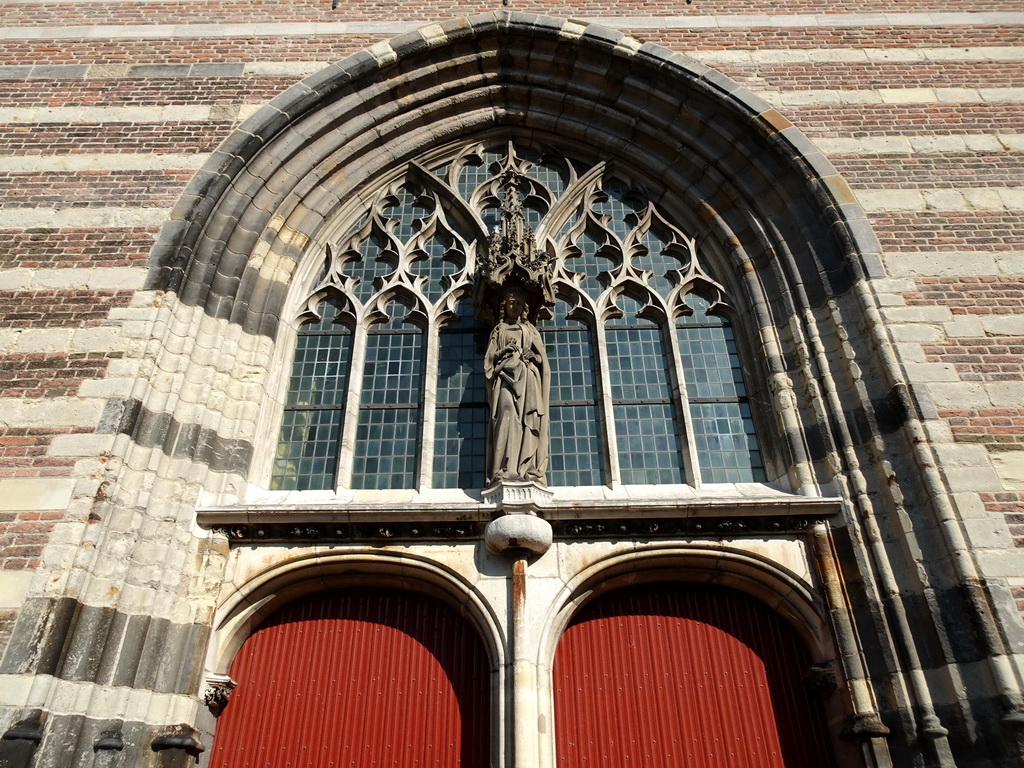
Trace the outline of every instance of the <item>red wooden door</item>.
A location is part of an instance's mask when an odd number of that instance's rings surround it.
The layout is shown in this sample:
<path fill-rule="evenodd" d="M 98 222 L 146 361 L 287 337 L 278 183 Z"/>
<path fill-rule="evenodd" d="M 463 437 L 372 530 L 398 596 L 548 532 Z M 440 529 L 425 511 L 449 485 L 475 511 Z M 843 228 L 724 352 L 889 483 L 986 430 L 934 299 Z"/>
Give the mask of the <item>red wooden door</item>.
<path fill-rule="evenodd" d="M 556 737 L 559 768 L 828 768 L 835 764 L 821 710 L 800 679 L 809 664 L 807 654 L 790 628 L 764 605 L 737 591 L 703 584 L 656 584 L 616 591 L 585 606 L 563 635 L 557 650 L 554 668 Z"/>
<path fill-rule="evenodd" d="M 238 684 L 218 722 L 211 760 L 213 768 L 318 768 L 358 766 L 362 768 L 475 768 L 489 764 L 489 669 L 482 642 L 471 626 L 447 605 L 422 595 L 389 590 L 355 589 L 320 593 L 291 602 L 271 617 L 244 643 L 229 672 Z"/>

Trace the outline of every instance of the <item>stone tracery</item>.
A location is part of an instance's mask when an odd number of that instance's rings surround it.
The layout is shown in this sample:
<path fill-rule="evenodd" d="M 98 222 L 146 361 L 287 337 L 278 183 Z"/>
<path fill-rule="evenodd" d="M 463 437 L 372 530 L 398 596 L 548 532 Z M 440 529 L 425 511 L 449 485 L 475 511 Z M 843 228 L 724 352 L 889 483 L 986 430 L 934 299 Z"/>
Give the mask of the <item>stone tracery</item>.
<path fill-rule="evenodd" d="M 618 385 L 604 374 L 598 379 L 597 412 L 605 442 L 587 462 L 603 468 L 600 483 L 692 482 L 700 479 L 685 397 L 667 393 L 685 390 L 681 350 L 673 326 L 692 312 L 690 296 L 700 296 L 706 313 L 728 311 L 726 292 L 700 261 L 695 239 L 672 222 L 641 185 L 604 162 L 584 163 L 554 148 L 507 141 L 474 144 L 429 165 L 411 163 L 403 176 L 378 193 L 366 214 L 327 248 L 327 259 L 299 321 L 319 321 L 323 302 L 330 297 L 340 308 L 335 321 L 355 333 L 351 364 L 354 371 L 369 371 L 363 334 L 381 334 L 392 302 L 403 296 L 405 322 L 425 331 L 423 355 L 401 355 L 387 362 L 429 381 L 471 364 L 467 355 L 453 363 L 440 345 L 453 339 L 445 330 L 461 328 L 467 345 L 503 317 L 497 301 L 508 278 L 523 289 L 547 344 L 553 343 L 559 329 L 547 323 L 556 294 L 571 305 L 558 316 L 577 318 L 593 338 L 592 350 L 600 357 L 610 353 L 607 324 L 623 317 L 623 301 L 638 302 L 633 323 L 651 324 L 652 331 L 625 331 L 656 334 L 666 378 L 666 400 L 654 416 L 653 434 L 674 434 L 677 475 L 647 467 L 632 471 L 620 465 L 627 454 L 642 457 L 659 438 L 625 434 L 636 409 L 627 402 L 611 407 Z M 457 412 L 434 413 L 429 382 L 415 412 L 399 431 L 419 448 L 402 460 L 419 468 L 398 481 L 385 470 L 369 478 L 341 452 L 337 475 L 308 487 L 438 487 L 437 468 L 463 459 L 460 442 L 472 438 L 477 452 L 487 407 L 480 392 L 464 391 Z M 338 425 L 342 445 L 382 437 L 365 426 L 373 405 L 350 394 Z M 283 439 L 278 448 L 274 487 L 303 487 L 288 478 L 289 466 L 306 447 Z M 723 439 L 750 444 L 732 447 L 741 452 L 752 446 L 752 421 L 734 408 L 727 418 L 746 420 L 747 427 L 733 427 Z M 551 404 L 552 423 L 581 416 L 569 406 L 578 399 L 571 385 L 569 401 Z M 730 482 L 762 479 L 759 466 L 725 475 Z M 466 304 L 474 300 L 485 324 L 475 331 L 467 322 Z M 528 470 L 506 468 L 498 474 L 543 478 L 543 466 Z M 485 475 L 483 457 L 474 457 L 473 486 L 482 487 Z M 521 254 L 514 265 L 501 253 L 502 247 Z M 573 484 L 571 477 L 555 472 L 554 484 Z M 349 376 L 349 388 L 359 388 L 361 376 Z M 501 215 L 503 205 L 515 214 Z M 566 462 L 553 455 L 559 468 Z"/>

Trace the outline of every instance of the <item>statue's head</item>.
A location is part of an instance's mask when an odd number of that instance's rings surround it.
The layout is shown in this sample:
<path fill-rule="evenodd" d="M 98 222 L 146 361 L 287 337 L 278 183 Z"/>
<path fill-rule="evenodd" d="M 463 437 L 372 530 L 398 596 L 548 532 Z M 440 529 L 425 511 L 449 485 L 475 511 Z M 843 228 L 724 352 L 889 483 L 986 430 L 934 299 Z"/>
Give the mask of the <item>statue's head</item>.
<path fill-rule="evenodd" d="M 510 286 L 504 292 L 502 296 L 501 306 L 503 319 L 507 322 L 520 322 L 528 319 L 529 307 L 524 292 L 517 286 Z"/>

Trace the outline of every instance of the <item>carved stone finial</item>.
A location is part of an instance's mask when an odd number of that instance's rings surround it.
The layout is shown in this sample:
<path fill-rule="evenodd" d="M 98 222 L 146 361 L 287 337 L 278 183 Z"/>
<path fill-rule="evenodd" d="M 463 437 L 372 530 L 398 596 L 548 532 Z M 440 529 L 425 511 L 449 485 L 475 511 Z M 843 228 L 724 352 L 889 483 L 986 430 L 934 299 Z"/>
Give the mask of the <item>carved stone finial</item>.
<path fill-rule="evenodd" d="M 207 679 L 207 686 L 203 698 L 204 702 L 215 716 L 219 716 L 227 704 L 230 696 L 237 684 L 232 678 L 226 675 L 210 674 Z"/>
<path fill-rule="evenodd" d="M 533 313 L 542 305 L 554 304 L 552 281 L 554 260 L 551 254 L 537 247 L 533 230 L 527 223 L 519 191 L 527 182 L 527 177 L 515 168 L 508 168 L 500 175 L 499 182 L 502 192 L 500 224 L 492 233 L 486 249 L 479 256 L 477 266 L 478 304 L 500 320 L 497 304 L 506 290 L 513 285 L 522 291 L 531 305 Z"/>

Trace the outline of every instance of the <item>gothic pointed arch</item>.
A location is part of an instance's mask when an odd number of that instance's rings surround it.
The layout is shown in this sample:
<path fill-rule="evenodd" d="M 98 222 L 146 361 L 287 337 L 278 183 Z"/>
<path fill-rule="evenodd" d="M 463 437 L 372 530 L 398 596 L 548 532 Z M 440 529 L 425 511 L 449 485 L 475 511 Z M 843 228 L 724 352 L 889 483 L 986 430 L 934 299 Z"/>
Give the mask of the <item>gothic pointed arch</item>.
<path fill-rule="evenodd" d="M 387 282 L 451 314 L 471 264 L 454 257 L 439 275 L 417 274 L 415 265 L 429 248 L 470 255 L 487 230 L 498 192 L 481 187 L 466 204 L 441 190 L 447 180 L 464 178 L 510 152 L 495 147 L 516 137 L 533 151 L 523 205 L 543 240 L 564 240 L 566 249 L 591 248 L 597 260 L 612 246 L 631 255 L 614 274 L 566 274 L 595 304 L 602 296 L 660 286 L 666 298 L 657 302 L 670 315 L 687 306 L 683 297 L 694 291 L 716 303 L 731 296 L 733 324 L 742 323 L 741 353 L 764 362 L 750 386 L 766 414 L 795 399 L 784 348 L 801 344 L 790 327 L 808 312 L 831 311 L 833 323 L 870 313 L 857 285 L 876 264 L 877 245 L 840 177 L 784 117 L 741 87 L 686 57 L 596 26 L 501 11 L 406 34 L 335 64 L 285 92 L 242 125 L 195 178 L 153 251 L 148 285 L 173 293 L 191 324 L 211 317 L 269 342 L 259 344 L 268 368 L 284 363 L 296 318 L 294 284 L 315 285 L 328 247 L 349 270 L 344 278 L 329 269 L 320 279 L 322 291 L 347 285 L 351 315 L 370 311 L 358 305 Z M 770 432 L 786 436 L 768 456 L 767 475 L 795 488 L 819 485 L 812 465 L 824 449 L 769 418 Z M 385 212 L 402 197 L 423 208 L 414 238 L 387 227 Z M 883 375 L 873 396 L 864 390 L 849 409 L 874 414 L 870 402 L 890 394 Z M 440 172 L 426 167 L 458 146 L 471 146 Z M 852 368 L 840 375 L 856 390 L 870 384 Z M 252 448 L 231 468 L 244 478 L 251 467 Z M 222 428 L 236 438 L 247 432 L 242 423 L 226 419 Z M 566 164 L 566 153 L 544 149 L 572 145 L 578 165 Z M 572 208 L 588 200 L 585 216 Z"/>

